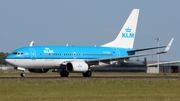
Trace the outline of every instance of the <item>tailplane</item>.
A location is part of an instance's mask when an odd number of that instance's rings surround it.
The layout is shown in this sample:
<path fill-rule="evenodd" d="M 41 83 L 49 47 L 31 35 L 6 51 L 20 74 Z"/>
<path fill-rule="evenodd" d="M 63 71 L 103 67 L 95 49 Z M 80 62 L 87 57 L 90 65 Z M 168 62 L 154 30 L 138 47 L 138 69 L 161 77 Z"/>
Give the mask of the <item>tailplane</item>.
<path fill-rule="evenodd" d="M 138 21 L 139 9 L 133 9 L 131 13 L 125 23 L 118 35 L 115 40 L 112 41 L 106 44 L 102 45 L 104 47 L 114 47 L 129 48 L 133 48 L 135 36 L 137 24 Z"/>

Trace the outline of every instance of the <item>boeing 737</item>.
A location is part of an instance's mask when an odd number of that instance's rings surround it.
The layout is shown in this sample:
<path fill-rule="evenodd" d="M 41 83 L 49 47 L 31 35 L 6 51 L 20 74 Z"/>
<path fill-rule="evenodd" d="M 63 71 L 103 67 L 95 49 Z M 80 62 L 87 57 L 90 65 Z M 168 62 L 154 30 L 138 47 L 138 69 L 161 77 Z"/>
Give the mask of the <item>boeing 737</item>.
<path fill-rule="evenodd" d="M 136 49 L 133 48 L 137 25 L 139 13 L 139 9 L 133 9 L 127 20 L 116 38 L 116 39 L 110 42 L 100 46 L 46 46 L 36 46 L 32 43 L 28 46 L 16 49 L 10 54 L 5 58 L 6 62 L 13 66 L 16 69 L 22 71 L 21 76 L 21 77 L 25 77 L 25 71 L 26 69 L 30 71 L 30 72 L 39 73 L 45 73 L 49 71 L 47 70 L 54 69 L 60 69 L 60 76 L 63 77 L 68 77 L 69 73 L 72 72 L 78 72 L 82 73 L 84 77 L 91 77 L 92 74 L 91 69 L 97 65 L 108 64 L 113 64 L 119 62 L 124 62 L 125 59 L 128 59 L 133 57 L 137 57 L 150 55 L 157 54 L 162 54 L 168 52 L 173 41 L 173 37 L 167 46 L 155 47 L 148 48 Z M 156 48 L 165 48 L 164 51 L 159 52 L 155 53 L 143 54 L 135 54 L 136 52 L 154 49 L 158 49 Z"/>

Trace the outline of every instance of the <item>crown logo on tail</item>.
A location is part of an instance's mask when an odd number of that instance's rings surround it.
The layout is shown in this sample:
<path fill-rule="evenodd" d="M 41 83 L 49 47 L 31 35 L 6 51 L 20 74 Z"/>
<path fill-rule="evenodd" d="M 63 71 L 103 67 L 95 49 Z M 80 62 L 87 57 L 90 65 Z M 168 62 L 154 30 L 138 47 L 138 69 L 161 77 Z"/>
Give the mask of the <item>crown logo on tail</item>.
<path fill-rule="evenodd" d="M 129 28 L 125 28 L 126 32 L 131 32 L 131 28 L 127 27 Z"/>

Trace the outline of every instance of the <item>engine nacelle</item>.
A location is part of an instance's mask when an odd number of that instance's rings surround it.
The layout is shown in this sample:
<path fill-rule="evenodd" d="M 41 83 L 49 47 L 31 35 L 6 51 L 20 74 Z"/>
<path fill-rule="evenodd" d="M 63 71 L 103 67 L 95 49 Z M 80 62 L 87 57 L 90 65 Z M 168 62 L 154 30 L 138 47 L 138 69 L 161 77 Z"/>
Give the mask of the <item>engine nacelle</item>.
<path fill-rule="evenodd" d="M 66 66 L 66 70 L 69 72 L 84 72 L 88 71 L 88 67 L 89 68 L 87 63 L 86 63 L 83 61 L 71 61 L 73 62 L 68 62 Z"/>
<path fill-rule="evenodd" d="M 50 70 L 48 69 L 28 69 L 29 72 L 36 73 L 46 73 Z"/>

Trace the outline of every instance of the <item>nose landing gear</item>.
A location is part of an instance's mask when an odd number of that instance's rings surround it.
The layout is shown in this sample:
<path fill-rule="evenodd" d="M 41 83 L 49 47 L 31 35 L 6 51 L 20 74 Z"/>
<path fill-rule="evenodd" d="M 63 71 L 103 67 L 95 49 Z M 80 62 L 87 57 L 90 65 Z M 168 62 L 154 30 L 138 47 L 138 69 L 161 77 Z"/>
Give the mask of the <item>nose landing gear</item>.
<path fill-rule="evenodd" d="M 26 76 L 25 72 L 23 72 L 19 75 L 22 77 L 25 77 Z"/>
<path fill-rule="evenodd" d="M 26 76 L 25 72 L 25 68 L 19 67 L 15 67 L 13 68 L 19 71 L 22 71 L 20 75 L 21 77 L 25 77 Z"/>

